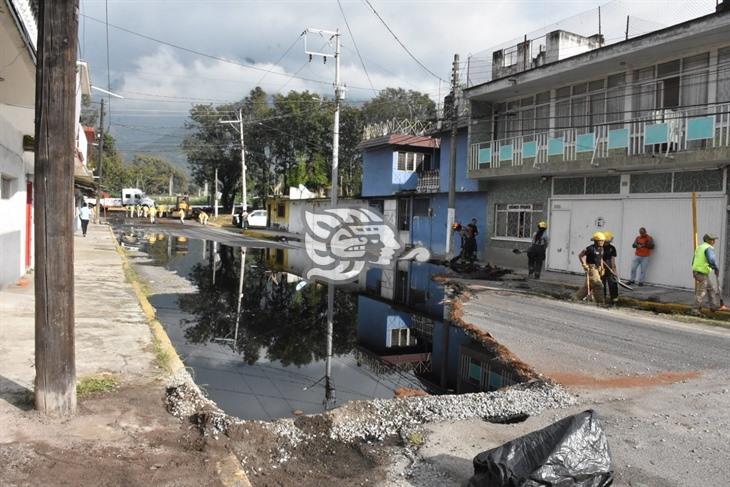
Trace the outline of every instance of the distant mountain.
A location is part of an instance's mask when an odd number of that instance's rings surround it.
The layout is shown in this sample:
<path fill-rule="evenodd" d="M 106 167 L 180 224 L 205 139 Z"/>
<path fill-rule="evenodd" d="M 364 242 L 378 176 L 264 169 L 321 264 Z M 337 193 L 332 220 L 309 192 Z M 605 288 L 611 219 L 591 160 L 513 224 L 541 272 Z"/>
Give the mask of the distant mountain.
<path fill-rule="evenodd" d="M 180 149 L 180 145 L 187 132 L 184 126 L 186 117 L 131 117 L 112 113 L 111 133 L 116 139 L 118 149 L 126 162 L 130 162 L 136 154 L 153 155 L 167 160 L 189 174 L 189 169 L 184 152 Z"/>

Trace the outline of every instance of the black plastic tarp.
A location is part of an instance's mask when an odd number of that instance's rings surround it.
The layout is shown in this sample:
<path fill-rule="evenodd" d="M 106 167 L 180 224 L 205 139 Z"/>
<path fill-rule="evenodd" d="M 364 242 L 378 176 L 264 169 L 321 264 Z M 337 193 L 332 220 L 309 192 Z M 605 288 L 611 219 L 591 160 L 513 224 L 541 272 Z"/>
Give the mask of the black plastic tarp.
<path fill-rule="evenodd" d="M 478 454 L 474 459 L 474 475 L 467 485 L 473 487 L 603 487 L 611 485 L 613 481 L 612 461 L 606 436 L 593 410 L 589 410 L 572 416 L 567 417 L 544 428 L 515 439 L 496 448 Z"/>

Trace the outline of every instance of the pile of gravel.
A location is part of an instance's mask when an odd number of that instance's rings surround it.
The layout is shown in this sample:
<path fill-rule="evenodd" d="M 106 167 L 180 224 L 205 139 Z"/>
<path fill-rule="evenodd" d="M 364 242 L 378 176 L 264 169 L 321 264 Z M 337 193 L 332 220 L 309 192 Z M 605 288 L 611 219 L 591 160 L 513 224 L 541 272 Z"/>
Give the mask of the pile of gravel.
<path fill-rule="evenodd" d="M 536 415 L 548 409 L 566 408 L 576 404 L 576 398 L 560 386 L 540 381 L 534 381 L 494 392 L 451 395 L 412 397 L 351 402 L 340 408 L 324 413 L 331 422 L 328 439 L 349 444 L 356 441 L 380 441 L 393 436 L 403 436 L 425 424 L 478 418 L 489 421 L 500 422 L 515 417 Z M 324 434 L 312 436 L 298 427 L 295 420 L 286 417 L 273 422 L 247 421 L 228 416 L 211 401 L 203 396 L 198 388 L 187 381 L 175 387 L 169 387 L 166 400 L 169 411 L 181 419 L 186 418 L 197 424 L 202 433 L 216 437 L 233 424 L 244 425 L 257 422 L 291 448 Z"/>
<path fill-rule="evenodd" d="M 495 392 L 454 395 L 431 396 L 396 399 L 377 399 L 363 403 L 357 414 L 350 414 L 346 406 L 339 415 L 335 410 L 330 437 L 338 441 L 351 442 L 355 440 L 380 441 L 387 437 L 410 431 L 424 424 L 477 418 L 492 421 L 500 421 L 519 416 L 538 414 L 547 409 L 564 408 L 576 404 L 576 398 L 559 386 L 539 381 L 535 381 Z"/>

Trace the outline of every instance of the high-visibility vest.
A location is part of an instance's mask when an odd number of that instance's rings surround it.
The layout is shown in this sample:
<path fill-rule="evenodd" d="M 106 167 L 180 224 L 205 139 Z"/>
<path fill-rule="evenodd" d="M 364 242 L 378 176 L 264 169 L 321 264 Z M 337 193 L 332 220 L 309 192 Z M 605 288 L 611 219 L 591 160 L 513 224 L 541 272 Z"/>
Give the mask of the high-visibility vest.
<path fill-rule="evenodd" d="M 709 274 L 712 269 L 708 261 L 706 254 L 706 250 L 713 247 L 709 243 L 705 242 L 696 248 L 694 255 L 692 266 L 693 271 L 698 272 L 704 274 Z"/>

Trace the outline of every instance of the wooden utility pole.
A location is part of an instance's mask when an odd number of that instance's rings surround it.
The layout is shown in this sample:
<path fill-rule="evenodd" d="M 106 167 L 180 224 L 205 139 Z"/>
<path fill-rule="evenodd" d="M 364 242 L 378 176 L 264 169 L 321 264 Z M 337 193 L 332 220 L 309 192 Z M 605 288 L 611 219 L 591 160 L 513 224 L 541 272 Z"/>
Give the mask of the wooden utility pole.
<path fill-rule="evenodd" d="M 75 117 L 78 11 L 78 0 L 41 0 L 39 4 L 38 47 L 36 78 L 35 145 L 35 254 L 36 264 L 35 287 L 35 407 L 44 414 L 59 416 L 74 414 L 76 409 L 76 387 L 74 320 L 74 189 Z"/>

